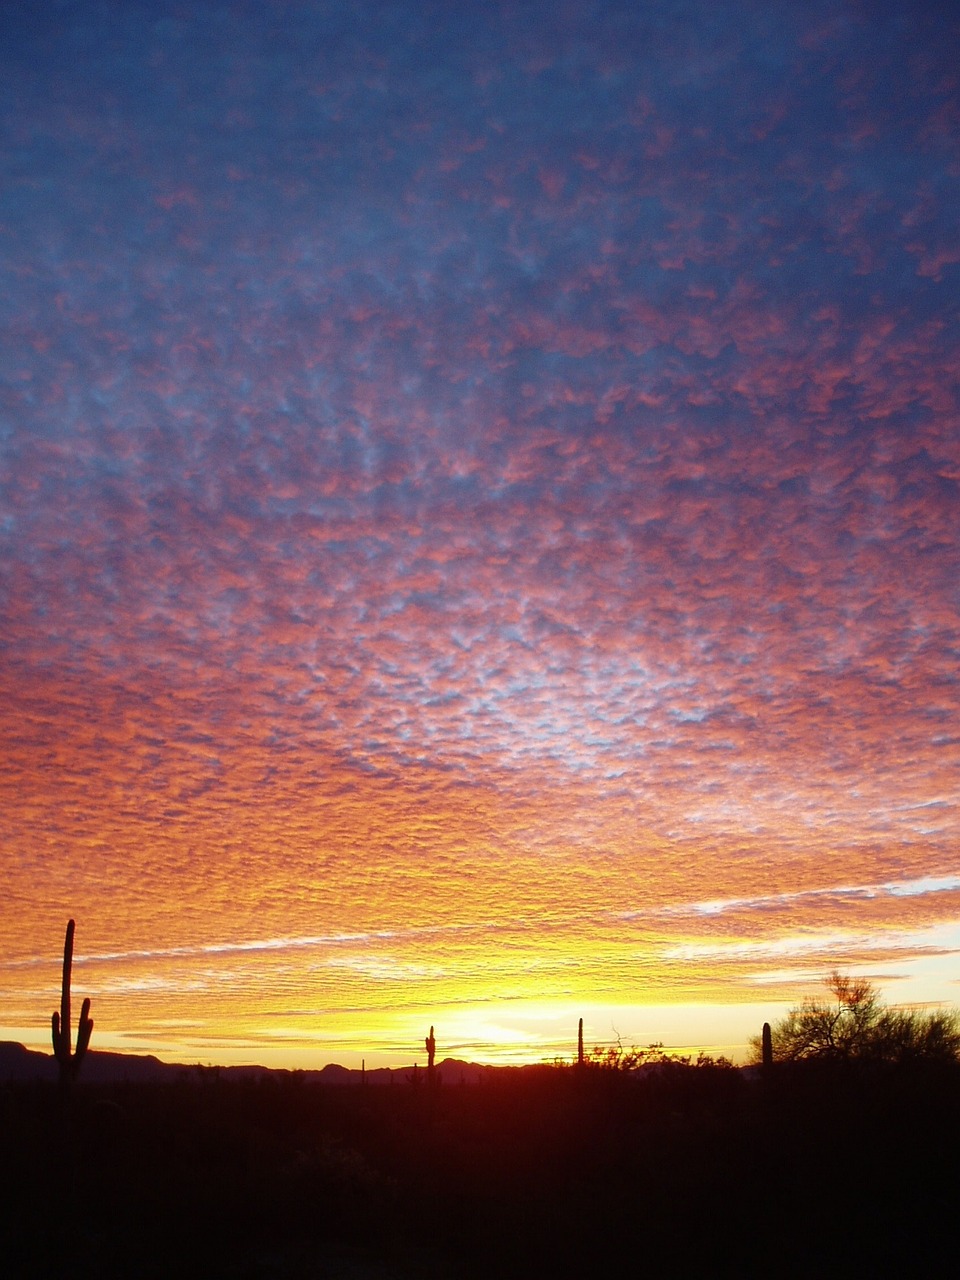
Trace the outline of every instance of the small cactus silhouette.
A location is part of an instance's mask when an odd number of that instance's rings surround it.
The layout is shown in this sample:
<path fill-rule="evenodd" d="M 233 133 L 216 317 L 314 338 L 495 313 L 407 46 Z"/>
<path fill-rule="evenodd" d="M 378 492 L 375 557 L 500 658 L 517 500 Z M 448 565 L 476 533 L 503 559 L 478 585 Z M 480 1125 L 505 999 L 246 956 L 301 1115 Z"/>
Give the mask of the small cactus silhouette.
<path fill-rule="evenodd" d="M 72 918 L 67 924 L 64 948 L 60 1012 L 54 1011 L 51 1018 L 53 1049 L 59 1068 L 60 1085 L 66 1089 L 77 1076 L 88 1047 L 94 1023 L 89 1017 L 90 999 L 84 998 L 81 1009 L 75 1051 L 71 1052 L 71 997 L 70 992 L 75 922 Z"/>
<path fill-rule="evenodd" d="M 578 1051 L 577 1062 L 579 1068 L 584 1066 L 583 1024 L 583 1018 L 581 1017 L 578 1024 Z"/>
<path fill-rule="evenodd" d="M 436 1043 L 434 1035 L 434 1027 L 431 1025 L 429 1033 L 425 1040 L 425 1045 L 428 1059 L 427 1072 L 427 1082 L 431 1087 L 439 1085 L 439 1074 L 435 1068 L 435 1057 Z"/>
<path fill-rule="evenodd" d="M 762 1030 L 762 1064 L 765 1069 L 771 1068 L 773 1064 L 772 1034 L 770 1023 L 764 1022 Z"/>

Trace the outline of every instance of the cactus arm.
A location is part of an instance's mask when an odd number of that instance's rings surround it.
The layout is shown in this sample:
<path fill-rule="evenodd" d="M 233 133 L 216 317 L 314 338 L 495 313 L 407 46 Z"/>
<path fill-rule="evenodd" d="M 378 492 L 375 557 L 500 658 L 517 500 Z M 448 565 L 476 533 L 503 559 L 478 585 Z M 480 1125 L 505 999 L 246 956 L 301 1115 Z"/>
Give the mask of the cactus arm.
<path fill-rule="evenodd" d="M 63 1040 L 60 1027 L 60 1012 L 54 1011 L 51 1021 L 52 1029 L 52 1039 L 55 1058 L 60 1061 L 63 1055 Z"/>
<path fill-rule="evenodd" d="M 94 1025 L 93 1020 L 89 1017 L 90 999 L 86 997 L 82 1004 L 75 1055 L 76 1069 L 79 1069 L 79 1065 L 87 1050 Z"/>

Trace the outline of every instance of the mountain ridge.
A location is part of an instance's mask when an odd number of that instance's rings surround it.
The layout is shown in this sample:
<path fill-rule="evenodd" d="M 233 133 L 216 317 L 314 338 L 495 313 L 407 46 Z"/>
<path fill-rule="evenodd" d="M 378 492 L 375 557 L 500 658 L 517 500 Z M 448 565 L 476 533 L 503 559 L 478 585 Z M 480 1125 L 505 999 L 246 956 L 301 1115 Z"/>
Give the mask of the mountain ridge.
<path fill-rule="evenodd" d="M 427 1069 L 419 1064 L 397 1067 L 380 1067 L 363 1070 L 330 1063 L 315 1069 L 278 1068 L 255 1065 L 223 1066 L 164 1062 L 154 1056 L 90 1049 L 84 1059 L 81 1082 L 92 1084 L 139 1083 L 171 1083 L 187 1081 L 274 1079 L 294 1077 L 317 1083 L 340 1085 L 362 1084 L 385 1085 L 405 1083 L 414 1078 L 414 1073 L 425 1082 Z M 0 1041 L 0 1084 L 39 1082 L 54 1083 L 58 1077 L 58 1067 L 54 1055 L 27 1048 L 17 1041 Z M 489 1073 L 525 1071 L 531 1067 L 492 1067 L 447 1057 L 437 1065 L 437 1071 L 446 1083 L 476 1084 Z"/>

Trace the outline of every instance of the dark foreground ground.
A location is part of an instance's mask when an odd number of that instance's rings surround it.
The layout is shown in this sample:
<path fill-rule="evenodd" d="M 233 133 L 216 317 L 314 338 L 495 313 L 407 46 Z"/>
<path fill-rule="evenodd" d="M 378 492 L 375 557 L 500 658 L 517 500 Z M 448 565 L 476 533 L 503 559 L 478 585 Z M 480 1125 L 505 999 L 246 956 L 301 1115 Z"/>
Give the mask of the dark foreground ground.
<path fill-rule="evenodd" d="M 716 1276 L 951 1275 L 960 1177 L 960 1071 L 867 1074 L 800 1070 L 753 1082 L 731 1068 L 678 1067 L 633 1080 L 609 1072 L 551 1068 L 474 1085 L 333 1087 L 286 1080 L 77 1087 L 68 1110 L 53 1085 L 12 1085 L 0 1089 L 0 1272 L 3 1276 L 286 1278 L 377 1280 L 388 1277 L 525 1277 Z"/>

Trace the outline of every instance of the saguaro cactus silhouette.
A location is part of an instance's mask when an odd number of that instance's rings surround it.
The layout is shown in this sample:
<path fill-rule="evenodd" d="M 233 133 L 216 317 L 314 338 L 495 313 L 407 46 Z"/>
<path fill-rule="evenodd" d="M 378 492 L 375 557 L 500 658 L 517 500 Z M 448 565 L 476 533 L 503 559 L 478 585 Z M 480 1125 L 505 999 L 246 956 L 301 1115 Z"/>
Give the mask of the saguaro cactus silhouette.
<path fill-rule="evenodd" d="M 762 1029 L 762 1064 L 765 1069 L 769 1070 L 773 1065 L 772 1033 L 770 1023 L 764 1022 Z"/>
<path fill-rule="evenodd" d="M 583 1020 L 581 1016 L 578 1025 L 578 1052 L 577 1061 L 578 1067 L 584 1067 L 583 1025 Z"/>
<path fill-rule="evenodd" d="M 428 1081 L 432 1083 L 434 1079 L 434 1075 L 435 1071 L 434 1064 L 436 1044 L 434 1034 L 434 1027 L 431 1025 L 428 1037 L 425 1040 L 425 1045 L 428 1057 Z"/>
<path fill-rule="evenodd" d="M 64 949 L 60 1011 L 52 1014 L 52 1037 L 54 1054 L 59 1066 L 60 1085 L 67 1089 L 77 1075 L 88 1047 L 94 1023 L 89 1016 L 90 998 L 83 999 L 79 1022 L 75 1052 L 71 1050 L 71 978 L 75 922 L 72 918 L 67 924 Z"/>

